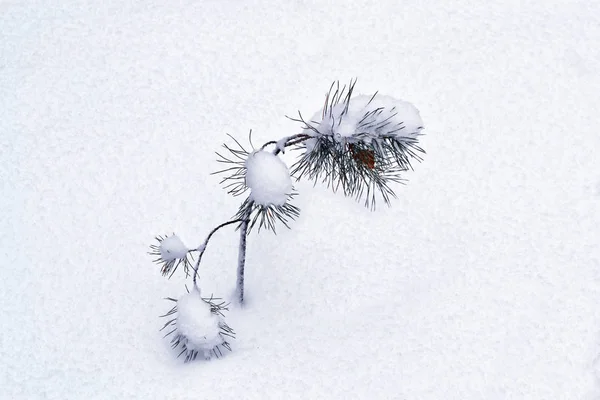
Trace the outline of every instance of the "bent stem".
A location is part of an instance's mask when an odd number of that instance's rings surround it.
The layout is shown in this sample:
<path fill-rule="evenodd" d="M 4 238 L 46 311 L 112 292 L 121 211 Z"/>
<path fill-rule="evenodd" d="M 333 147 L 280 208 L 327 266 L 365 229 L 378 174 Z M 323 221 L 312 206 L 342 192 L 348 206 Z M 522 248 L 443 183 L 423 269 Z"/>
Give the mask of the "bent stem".
<path fill-rule="evenodd" d="M 303 134 L 297 134 L 289 136 L 283 138 L 278 141 L 270 141 L 265 143 L 261 148 L 263 151 L 267 146 L 272 145 L 277 145 L 273 151 L 273 155 L 277 155 L 281 152 L 283 152 L 285 148 L 290 146 L 297 145 L 300 143 L 313 137 L 314 136 L 302 133 Z"/>
<path fill-rule="evenodd" d="M 203 255 L 206 249 L 207 244 L 214 233 L 223 227 L 231 224 L 245 221 L 241 219 L 236 219 L 223 223 L 212 230 L 207 237 L 203 244 L 199 246 L 196 250 L 200 252 L 198 259 L 194 268 L 193 284 L 196 289 L 200 290 L 197 284 L 197 279 L 199 266 Z"/>

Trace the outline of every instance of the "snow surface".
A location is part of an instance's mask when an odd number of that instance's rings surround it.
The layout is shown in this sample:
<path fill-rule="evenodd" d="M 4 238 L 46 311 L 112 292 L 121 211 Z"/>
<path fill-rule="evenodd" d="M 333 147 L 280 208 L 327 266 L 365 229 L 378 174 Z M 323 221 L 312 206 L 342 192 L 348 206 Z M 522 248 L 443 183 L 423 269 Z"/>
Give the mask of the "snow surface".
<path fill-rule="evenodd" d="M 245 163 L 246 171 L 245 180 L 246 186 L 251 189 L 250 198 L 256 203 L 265 206 L 275 205 L 280 206 L 284 205 L 292 192 L 293 186 L 289 171 L 286 165 L 278 156 L 266 151 L 257 151 L 250 153 Z"/>
<path fill-rule="evenodd" d="M 376 6 L 363 0 L 208 1 L 25 0 L 0 3 L 0 253 L 2 257 L 0 301 L 0 399 L 531 399 L 600 399 L 600 157 L 600 102 L 600 1 L 379 1 Z M 283 117 L 300 110 L 307 115 L 321 106 L 332 80 L 348 81 L 357 76 L 356 94 L 384 93 L 415 103 L 428 127 L 421 145 L 428 151 L 423 163 L 415 165 L 392 207 L 370 212 L 352 200 L 301 180 L 296 186 L 301 215 L 290 231 L 250 235 L 246 271 L 246 307 L 229 312 L 226 321 L 237 333 L 232 352 L 218 360 L 182 365 L 158 330 L 165 322 L 157 317 L 172 306 L 164 297 L 185 294 L 183 270 L 167 281 L 146 253 L 156 234 L 173 231 L 189 242 L 202 241 L 211 229 L 234 214 L 241 201 L 219 190 L 214 154 L 230 133 L 243 142 L 252 127 L 254 144 L 299 133 L 301 126 Z M 203 292 L 227 297 L 235 286 L 238 235 L 232 230 L 215 235 L 201 265 Z"/>

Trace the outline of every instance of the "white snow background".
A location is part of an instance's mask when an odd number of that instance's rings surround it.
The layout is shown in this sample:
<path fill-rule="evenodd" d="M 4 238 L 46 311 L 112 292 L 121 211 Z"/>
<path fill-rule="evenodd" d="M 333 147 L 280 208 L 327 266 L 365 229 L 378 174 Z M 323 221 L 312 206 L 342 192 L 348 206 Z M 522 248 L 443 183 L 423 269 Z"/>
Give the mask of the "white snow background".
<path fill-rule="evenodd" d="M 521 1 L 293 1 L 121 1 L 0 1 L 0 322 L 0 399 L 600 399 L 600 248 L 600 2 L 555 0 Z M 243 199 L 227 196 L 211 173 L 219 168 L 214 154 L 230 133 L 244 142 L 251 127 L 255 145 L 300 132 L 300 126 L 284 117 L 301 110 L 306 117 L 320 109 L 332 80 L 348 81 L 357 76 L 356 94 L 386 94 L 416 104 L 425 123 L 425 160 L 409 174 L 392 207 L 371 212 L 353 200 L 309 182 L 295 184 L 302 213 L 291 229 L 250 235 L 246 275 L 247 307 L 230 311 L 226 321 L 238 332 L 233 351 L 220 360 L 182 364 L 157 330 L 165 322 L 157 317 L 172 306 L 161 298 L 185 294 L 182 271 L 167 282 L 147 254 L 155 235 L 177 233 L 188 247 L 199 246 L 212 228 L 231 217 Z M 238 235 L 230 226 L 216 233 L 207 248 L 199 276 L 203 292 L 229 297 L 234 289 Z"/>

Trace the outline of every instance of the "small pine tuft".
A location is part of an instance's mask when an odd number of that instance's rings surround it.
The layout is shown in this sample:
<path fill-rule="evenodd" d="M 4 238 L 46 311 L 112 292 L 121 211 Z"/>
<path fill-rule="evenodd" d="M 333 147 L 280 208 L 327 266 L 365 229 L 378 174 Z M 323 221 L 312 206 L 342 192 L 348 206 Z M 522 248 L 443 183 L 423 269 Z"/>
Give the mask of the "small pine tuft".
<path fill-rule="evenodd" d="M 230 340 L 235 338 L 235 331 L 224 322 L 224 311 L 228 311 L 228 304 L 215 297 L 202 298 L 198 290 L 193 290 L 178 300 L 170 297 L 165 299 L 177 303 L 166 313 L 160 317 L 169 319 L 159 331 L 166 331 L 164 338 L 171 336 L 171 346 L 177 353 L 179 357 L 184 356 L 184 362 L 187 363 L 195 360 L 199 357 L 208 360 L 214 357 L 219 358 L 223 356 L 225 350 L 232 351 Z"/>
<path fill-rule="evenodd" d="M 170 236 L 158 236 L 154 239 L 159 243 L 151 245 L 149 254 L 157 258 L 152 261 L 161 266 L 161 271 L 162 275 L 171 278 L 180 265 L 183 265 L 183 268 L 187 278 L 188 277 L 193 259 L 189 249 L 185 246 L 179 237 L 174 234 Z"/>

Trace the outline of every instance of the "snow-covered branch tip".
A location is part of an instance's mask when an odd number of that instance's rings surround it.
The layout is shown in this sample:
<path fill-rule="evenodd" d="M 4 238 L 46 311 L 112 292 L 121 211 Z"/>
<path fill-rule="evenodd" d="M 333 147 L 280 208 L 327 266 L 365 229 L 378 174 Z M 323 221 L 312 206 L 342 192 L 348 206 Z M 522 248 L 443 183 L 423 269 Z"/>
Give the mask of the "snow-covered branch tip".
<path fill-rule="evenodd" d="M 179 352 L 178 357 L 183 356 L 186 363 L 194 360 L 199 357 L 209 360 L 213 357 L 220 358 L 223 354 L 223 349 L 231 351 L 230 340 L 235 338 L 235 332 L 223 321 L 223 311 L 228 311 L 228 304 L 218 300 L 222 299 L 212 297 L 203 299 L 199 290 L 195 288 L 178 299 L 168 298 L 166 299 L 176 303 L 167 313 L 161 316 L 169 319 L 160 330 L 168 330 L 164 337 L 172 336 L 171 347 Z"/>
<path fill-rule="evenodd" d="M 162 275 L 171 278 L 180 265 L 183 265 L 186 276 L 189 276 L 189 271 L 193 258 L 191 254 L 194 249 L 188 249 L 177 235 L 174 234 L 170 236 L 158 236 L 154 239 L 159 243 L 151 245 L 149 254 L 156 257 L 153 262 L 160 265 Z"/>
<path fill-rule="evenodd" d="M 365 200 L 365 207 L 375 208 L 376 200 L 381 197 L 389 206 L 391 198 L 396 196 L 390 184 L 403 182 L 402 173 L 412 168 L 411 160 L 422 161 L 421 154 L 425 152 L 418 144 L 418 139 L 422 134 L 423 124 L 418 110 L 410 103 L 376 93 L 370 96 L 363 95 L 352 97 L 356 81 L 340 88 L 339 82 L 334 82 L 325 97 L 325 105 L 307 122 L 299 111 L 299 118 L 289 118 L 303 124 L 303 133 L 312 137 L 301 142 L 296 148 L 303 152 L 292 168 L 292 174 L 298 179 L 304 176 L 315 182 L 321 180 L 336 192 L 340 187 L 345 195 Z"/>
<path fill-rule="evenodd" d="M 294 190 L 289 170 L 285 164 L 277 155 L 287 147 L 298 144 L 302 140 L 307 140 L 311 136 L 304 134 L 299 134 L 286 137 L 278 141 L 267 142 L 258 150 L 249 151 L 236 140 L 234 146 L 222 145 L 230 154 L 218 154 L 219 162 L 228 164 L 228 167 L 214 173 L 226 175 L 221 182 L 230 194 L 239 195 L 250 189 L 250 193 L 234 216 L 235 219 L 246 219 L 250 221 L 247 234 L 258 224 L 258 230 L 264 228 L 276 232 L 276 222 L 281 222 L 284 226 L 289 227 L 289 221 L 295 219 L 299 214 L 299 208 L 290 203 L 296 194 Z M 272 152 L 265 149 L 272 144 L 276 146 Z"/>

